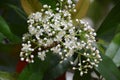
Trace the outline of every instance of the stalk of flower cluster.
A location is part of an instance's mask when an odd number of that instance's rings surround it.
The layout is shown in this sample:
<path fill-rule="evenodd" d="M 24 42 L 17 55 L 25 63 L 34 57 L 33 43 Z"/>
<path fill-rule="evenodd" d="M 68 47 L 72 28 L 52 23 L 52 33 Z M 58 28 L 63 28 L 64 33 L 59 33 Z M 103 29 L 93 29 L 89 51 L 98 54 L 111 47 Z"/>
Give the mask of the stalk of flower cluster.
<path fill-rule="evenodd" d="M 46 53 L 51 52 L 53 52 L 53 54 L 58 54 L 61 58 L 61 59 L 60 63 L 66 60 L 70 57 L 73 57 L 73 55 L 76 55 L 73 60 L 70 61 L 71 65 L 75 66 L 73 68 L 74 70 L 78 69 L 80 72 L 81 77 L 84 73 L 87 73 L 89 68 L 97 67 L 99 62 L 100 61 L 102 60 L 100 54 L 99 50 L 97 49 L 95 44 L 96 42 L 95 38 L 96 34 L 93 28 L 86 22 L 80 19 L 76 19 L 75 21 L 72 20 L 71 16 L 71 12 L 76 12 L 75 5 L 71 0 L 65 0 L 64 5 L 62 4 L 63 2 L 63 0 L 60 1 L 60 2 L 56 4 L 56 9 L 54 10 L 51 9 L 51 6 L 47 5 L 43 5 L 43 9 L 41 9 L 41 12 L 32 13 L 28 18 L 28 33 L 24 34 L 22 40 L 23 38 L 22 48 L 20 54 L 21 60 L 24 61 L 24 60 L 30 63 L 33 63 L 34 61 L 34 52 L 37 51 L 37 54 L 39 58 L 43 61 L 45 60 L 45 57 L 47 57 Z M 78 24 L 74 24 L 74 22 L 77 23 Z"/>

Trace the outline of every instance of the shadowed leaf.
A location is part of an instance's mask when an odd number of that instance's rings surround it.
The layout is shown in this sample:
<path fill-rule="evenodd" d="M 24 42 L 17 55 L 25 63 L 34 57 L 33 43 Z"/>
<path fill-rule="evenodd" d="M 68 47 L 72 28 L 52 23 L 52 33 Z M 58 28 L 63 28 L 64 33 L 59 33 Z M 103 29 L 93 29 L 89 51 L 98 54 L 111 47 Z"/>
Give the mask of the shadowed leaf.
<path fill-rule="evenodd" d="M 88 10 L 90 4 L 90 0 L 79 0 L 78 3 L 77 2 L 75 9 L 76 7 L 77 12 L 73 13 L 72 14 L 72 18 L 75 19 L 79 19 L 83 18 L 86 14 Z"/>
<path fill-rule="evenodd" d="M 109 58 L 103 54 L 102 55 L 102 59 L 104 60 L 99 63 L 99 67 L 97 68 L 100 74 L 107 80 L 120 80 L 120 71 L 119 70 L 110 58 Z"/>
<path fill-rule="evenodd" d="M 16 42 L 14 43 L 19 42 L 20 42 L 20 39 L 12 33 L 9 27 L 3 18 L 0 16 L 0 32 L 5 36 L 12 42 Z"/>
<path fill-rule="evenodd" d="M 110 11 L 108 15 L 103 22 L 97 31 L 98 37 L 104 36 L 105 38 L 110 36 L 114 36 L 116 34 L 116 30 L 119 28 L 117 28 L 120 23 L 120 9 L 119 11 L 120 7 L 120 1 L 117 5 L 116 3 L 116 6 Z M 108 34 L 107 36 L 105 35 Z M 112 33 L 112 34 L 111 35 L 111 33 Z"/>
<path fill-rule="evenodd" d="M 21 0 L 21 4 L 24 10 L 27 14 L 28 15 L 29 15 L 34 12 L 40 11 L 42 7 L 42 4 L 38 1 L 40 0 Z"/>
<path fill-rule="evenodd" d="M 120 55 L 120 33 L 116 35 L 109 46 L 106 52 L 106 55 L 112 59 L 113 59 L 114 63 L 118 66 L 120 66 L 120 57 L 119 59 Z"/>
<path fill-rule="evenodd" d="M 41 61 L 41 60 L 37 58 L 39 57 L 35 57 L 35 62 L 30 64 L 24 69 L 20 75 L 18 80 L 39 80 L 43 80 L 44 73 L 48 71 L 46 70 L 49 70 L 55 66 L 59 63 L 59 57 L 55 55 L 51 54 L 53 53 L 48 53 L 45 61 Z M 35 79 L 34 78 L 35 76 Z"/>

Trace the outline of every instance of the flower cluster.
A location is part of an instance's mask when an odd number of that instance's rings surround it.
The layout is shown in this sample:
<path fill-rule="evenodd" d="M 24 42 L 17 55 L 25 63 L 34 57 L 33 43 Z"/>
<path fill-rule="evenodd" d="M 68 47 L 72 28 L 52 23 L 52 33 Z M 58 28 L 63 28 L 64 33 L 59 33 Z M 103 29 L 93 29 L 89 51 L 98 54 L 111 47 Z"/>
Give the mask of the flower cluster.
<path fill-rule="evenodd" d="M 80 75 L 83 75 L 83 73 L 87 73 L 88 72 L 88 68 L 93 68 L 95 65 L 96 67 L 99 65 L 97 65 L 101 59 L 101 57 L 99 53 L 99 51 L 96 47 L 95 43 L 96 41 L 95 39 L 96 33 L 95 33 L 93 28 L 86 22 L 82 20 L 78 19 L 77 18 L 74 22 L 71 17 L 71 12 L 76 12 L 75 5 L 76 4 L 73 4 L 71 0 L 69 0 L 67 1 L 65 6 L 62 5 L 62 0 L 58 3 L 55 5 L 58 6 L 54 12 L 51 8 L 51 6 L 45 5 L 43 5 L 43 9 L 41 9 L 41 12 L 32 13 L 28 18 L 28 21 L 27 21 L 29 25 L 28 28 L 28 33 L 24 34 L 23 37 L 23 42 L 21 51 L 20 56 L 22 61 L 24 60 L 30 63 L 33 63 L 34 61 L 34 55 L 33 53 L 37 51 L 37 54 L 40 59 L 44 61 L 46 56 L 47 56 L 46 53 L 51 52 L 52 52 L 55 54 L 56 54 L 60 55 L 61 59 L 60 63 L 61 62 L 65 60 L 67 60 L 68 57 L 73 57 L 73 55 L 76 55 L 72 61 L 69 62 L 74 66 L 73 69 L 77 69 L 80 70 Z"/>

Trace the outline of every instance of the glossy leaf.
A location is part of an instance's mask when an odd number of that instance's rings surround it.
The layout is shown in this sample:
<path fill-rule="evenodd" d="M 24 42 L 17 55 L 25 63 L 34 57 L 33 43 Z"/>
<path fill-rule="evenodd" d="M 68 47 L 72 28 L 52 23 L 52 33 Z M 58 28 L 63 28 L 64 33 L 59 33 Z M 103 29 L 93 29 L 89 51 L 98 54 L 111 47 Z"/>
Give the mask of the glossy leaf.
<path fill-rule="evenodd" d="M 67 71 L 70 66 L 69 61 L 71 59 L 69 59 L 67 60 L 62 63 L 57 64 L 57 65 L 46 72 L 44 76 L 44 80 L 54 80 L 61 75 Z"/>
<path fill-rule="evenodd" d="M 115 57 L 113 59 L 114 62 L 119 68 L 120 64 L 120 46 L 118 50 L 116 53 Z"/>
<path fill-rule="evenodd" d="M 90 0 L 79 0 L 78 3 L 77 2 L 75 9 L 76 7 L 77 12 L 73 13 L 72 14 L 72 18 L 75 19 L 79 19 L 83 18 L 86 14 L 88 10 L 90 4 Z"/>
<path fill-rule="evenodd" d="M 19 46 L 14 44 L 15 45 L 11 44 L 0 44 L 0 70 L 5 71 L 11 72 L 15 72 L 16 63 L 18 62 L 19 57 L 20 47 Z"/>
<path fill-rule="evenodd" d="M 11 31 L 11 32 L 17 36 L 21 37 L 26 31 L 27 33 L 27 25 L 28 27 L 26 20 L 27 22 L 27 16 L 23 10 L 21 8 L 20 4 L 20 0 L 15 1 L 17 0 L 7 0 L 10 2 L 8 2 L 5 0 L 6 3 L 2 4 L 5 5 L 0 9 L 0 13 L 6 22 L 8 24 Z M 23 15 L 24 17 L 25 18 L 22 17 Z"/>
<path fill-rule="evenodd" d="M 11 74 L 9 73 L 0 71 L 0 80 L 15 80 Z"/>
<path fill-rule="evenodd" d="M 111 1 L 109 0 L 104 0 L 98 1 L 100 0 L 95 0 L 90 2 L 90 6 L 87 13 L 87 17 L 91 19 L 93 23 L 94 28 L 97 30 L 100 26 L 101 23 L 106 16 L 110 10 L 111 7 L 113 7 L 113 5 L 111 5 Z"/>
<path fill-rule="evenodd" d="M 49 70 L 55 66 L 59 63 L 59 58 L 55 55 L 51 54 L 53 53 L 48 53 L 45 61 L 42 61 L 36 57 L 35 60 L 35 62 L 28 65 L 23 71 L 20 75 L 19 78 L 19 80 L 27 80 L 25 79 L 30 80 L 43 80 L 43 76 L 46 71 Z"/>
<path fill-rule="evenodd" d="M 120 57 L 119 59 L 120 55 L 120 33 L 116 35 L 109 46 L 106 52 L 106 55 L 112 59 L 113 59 L 114 63 L 118 66 L 120 66 Z"/>
<path fill-rule="evenodd" d="M 120 15 L 120 9 L 119 11 L 120 7 L 120 2 L 117 4 L 116 5 L 113 9 L 112 7 L 112 9 L 107 16 L 97 31 L 98 37 L 99 37 L 103 36 L 108 37 L 104 35 L 108 34 L 110 35 L 108 36 L 114 36 L 115 33 L 117 28 L 120 23 L 120 17 L 119 19 Z M 113 34 L 109 34 L 110 33 L 111 33 Z"/>
<path fill-rule="evenodd" d="M 106 56 L 102 54 L 102 57 L 103 61 L 99 63 L 99 67 L 97 68 L 100 74 L 107 80 L 120 80 L 120 72 L 118 68 L 116 66 L 111 59 Z"/>
<path fill-rule="evenodd" d="M 6 4 L 11 8 L 21 17 L 25 20 L 27 20 L 25 13 L 19 8 L 17 6 L 10 4 Z"/>
<path fill-rule="evenodd" d="M 21 40 L 19 38 L 12 33 L 9 27 L 3 18 L 0 16 L 0 32 L 10 40 L 10 41 L 15 42 L 19 42 Z"/>
<path fill-rule="evenodd" d="M 106 49 L 109 44 L 103 40 L 101 39 L 100 38 L 97 42 L 97 46 L 98 46 L 100 51 L 102 52 L 100 53 L 105 53 Z"/>
<path fill-rule="evenodd" d="M 120 45 L 120 32 L 117 34 L 116 33 L 115 39 L 114 37 L 113 42 L 119 45 Z"/>
<path fill-rule="evenodd" d="M 27 14 L 28 15 L 29 15 L 34 12 L 40 11 L 42 7 L 42 4 L 38 1 L 40 0 L 21 0 L 21 4 L 24 10 Z"/>
<path fill-rule="evenodd" d="M 106 52 L 106 55 L 112 59 L 113 57 L 114 59 L 114 55 L 115 57 L 117 50 L 118 52 L 119 46 L 120 45 L 118 45 L 113 42 L 109 45 L 109 46 Z"/>
<path fill-rule="evenodd" d="M 0 35 L 0 43 L 3 43 L 3 41 L 5 38 L 5 37 L 1 32 Z"/>

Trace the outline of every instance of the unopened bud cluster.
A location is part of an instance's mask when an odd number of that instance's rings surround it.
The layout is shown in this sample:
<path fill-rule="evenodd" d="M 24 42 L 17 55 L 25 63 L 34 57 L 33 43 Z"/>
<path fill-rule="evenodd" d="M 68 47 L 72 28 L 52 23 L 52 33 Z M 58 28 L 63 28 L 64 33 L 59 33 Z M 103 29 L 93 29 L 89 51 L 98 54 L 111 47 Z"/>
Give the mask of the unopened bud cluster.
<path fill-rule="evenodd" d="M 24 34 L 23 36 L 23 40 L 22 47 L 20 55 L 22 61 L 24 61 L 24 60 L 30 63 L 33 63 L 34 61 L 34 56 L 36 52 L 38 56 L 43 62 L 47 56 L 46 53 L 51 52 L 53 52 L 53 54 L 57 54 L 60 55 L 61 59 L 61 62 L 68 59 L 68 57 L 73 57 L 73 55 L 76 55 L 73 60 L 69 62 L 74 66 L 73 69 L 77 69 L 80 70 L 80 75 L 84 75 L 83 74 L 88 72 L 88 68 L 92 68 L 95 66 L 97 67 L 100 60 L 101 60 L 101 55 L 100 57 L 99 51 L 95 46 L 96 39 L 95 41 L 95 39 L 96 33 L 95 33 L 93 28 L 86 22 L 82 20 L 77 19 L 74 21 L 72 20 L 70 11 L 71 12 L 75 12 L 75 4 L 73 4 L 71 0 L 68 0 L 68 1 L 65 6 L 61 5 L 62 1 L 62 0 L 58 3 L 55 5 L 60 7 L 56 7 L 56 9 L 54 12 L 51 8 L 51 6 L 45 5 L 43 5 L 43 9 L 41 9 L 41 12 L 32 13 L 28 18 L 28 21 L 27 21 L 29 25 L 28 28 L 28 33 Z"/>

